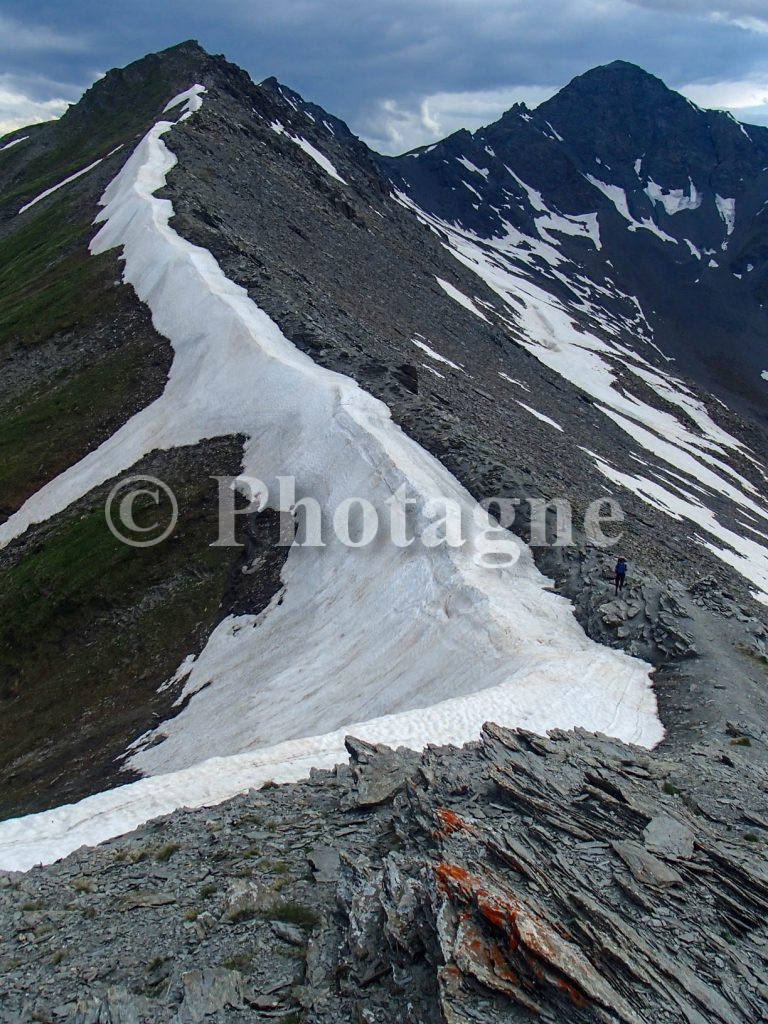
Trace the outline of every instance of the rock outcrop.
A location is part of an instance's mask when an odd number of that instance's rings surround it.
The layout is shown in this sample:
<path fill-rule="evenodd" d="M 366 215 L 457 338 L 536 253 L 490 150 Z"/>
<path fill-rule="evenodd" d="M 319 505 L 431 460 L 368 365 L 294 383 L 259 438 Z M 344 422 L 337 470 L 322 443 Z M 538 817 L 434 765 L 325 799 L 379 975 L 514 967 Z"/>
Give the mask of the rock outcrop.
<path fill-rule="evenodd" d="M 488 724 L 478 744 L 429 750 L 420 756 L 349 740 L 350 763 L 296 785 L 264 788 L 212 809 L 177 813 L 94 850 L 84 850 L 49 868 L 0 877 L 0 955 L 3 963 L 2 1020 L 151 1024 L 264 1020 L 404 1024 L 547 1021 L 559 1024 L 738 1024 L 768 1019 L 768 874 L 765 870 L 765 741 L 725 733 L 676 760 L 587 733 L 554 733 L 545 738 Z"/>

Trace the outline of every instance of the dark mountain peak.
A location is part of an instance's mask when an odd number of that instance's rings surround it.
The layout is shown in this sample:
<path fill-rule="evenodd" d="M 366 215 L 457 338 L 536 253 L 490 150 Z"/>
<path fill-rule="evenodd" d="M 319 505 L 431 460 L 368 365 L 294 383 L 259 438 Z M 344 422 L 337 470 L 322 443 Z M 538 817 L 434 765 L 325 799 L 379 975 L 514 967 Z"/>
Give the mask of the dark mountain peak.
<path fill-rule="evenodd" d="M 710 129 L 710 115 L 696 107 L 681 95 L 666 86 L 662 80 L 630 62 L 618 60 L 578 75 L 556 95 L 536 108 L 535 115 L 550 123 L 564 139 L 570 148 L 588 162 L 599 158 L 610 166 L 623 162 L 630 167 L 638 157 L 654 155 L 670 173 L 684 172 L 683 181 L 687 180 L 689 154 L 696 153 L 695 165 L 701 168 L 716 164 L 719 159 L 729 159 L 725 150 L 719 157 L 715 154 Z M 739 127 L 734 123 L 730 134 L 739 134 Z M 674 176 L 668 183 L 677 183 Z"/>
<path fill-rule="evenodd" d="M 317 104 L 305 100 L 302 95 L 280 81 L 273 75 L 260 82 L 260 87 L 286 103 L 296 111 L 302 112 L 313 121 L 322 124 L 337 138 L 347 140 L 356 138 L 343 120 L 328 112 L 322 107 Z"/>
<path fill-rule="evenodd" d="M 653 88 L 671 92 L 662 80 L 638 65 L 621 59 L 617 59 L 604 65 L 599 65 L 585 72 L 573 79 L 569 85 L 573 85 L 578 82 L 589 85 L 613 84 L 622 83 L 630 87 Z"/>
<path fill-rule="evenodd" d="M 516 102 L 502 114 L 498 120 L 491 125 L 486 126 L 486 129 L 481 129 L 481 131 L 492 128 L 496 125 L 506 125 L 520 120 L 529 121 L 532 119 L 532 110 L 523 102 Z"/>
<path fill-rule="evenodd" d="M 686 187 L 690 176 L 699 183 L 710 180 L 719 188 L 728 188 L 731 196 L 741 190 L 741 183 L 763 165 L 764 151 L 763 132 L 748 133 L 727 113 L 701 109 L 668 86 L 658 77 L 627 61 L 618 60 L 590 70 L 575 78 L 559 92 L 536 109 L 535 116 L 544 119 L 561 134 L 570 150 L 588 164 L 598 160 L 615 170 L 623 164 L 628 181 L 618 180 L 622 185 L 635 181 L 634 162 L 642 156 L 644 170 L 669 187 Z"/>
<path fill-rule="evenodd" d="M 191 38 L 173 45 L 157 53 L 161 57 L 173 54 L 190 54 L 208 56 L 207 52 L 196 39 Z"/>
<path fill-rule="evenodd" d="M 692 105 L 680 95 L 667 87 L 663 81 L 638 66 L 624 60 L 618 60 L 596 67 L 574 78 L 553 97 L 539 106 L 536 110 L 548 119 L 577 117 L 582 120 L 606 117 L 620 126 L 623 117 L 648 115 L 651 119 L 659 109 L 686 111 L 691 115 L 696 112 Z"/>
<path fill-rule="evenodd" d="M 62 132 L 84 129 L 93 116 L 120 118 L 119 111 L 130 111 L 130 120 L 138 126 L 149 117 L 160 114 L 170 97 L 204 78 L 222 58 L 209 55 L 196 40 L 190 39 L 155 53 L 151 53 L 124 67 L 109 70 L 88 89 L 78 103 L 70 107 L 58 122 Z"/>

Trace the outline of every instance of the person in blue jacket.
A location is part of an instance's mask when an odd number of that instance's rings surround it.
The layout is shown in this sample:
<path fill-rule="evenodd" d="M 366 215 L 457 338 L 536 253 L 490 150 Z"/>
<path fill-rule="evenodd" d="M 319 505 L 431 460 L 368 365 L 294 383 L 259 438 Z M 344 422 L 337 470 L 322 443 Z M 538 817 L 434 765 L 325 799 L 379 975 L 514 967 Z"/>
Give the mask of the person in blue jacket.
<path fill-rule="evenodd" d="M 618 595 L 619 591 L 624 589 L 627 570 L 627 563 L 625 557 L 619 557 L 615 569 L 615 594 Z"/>

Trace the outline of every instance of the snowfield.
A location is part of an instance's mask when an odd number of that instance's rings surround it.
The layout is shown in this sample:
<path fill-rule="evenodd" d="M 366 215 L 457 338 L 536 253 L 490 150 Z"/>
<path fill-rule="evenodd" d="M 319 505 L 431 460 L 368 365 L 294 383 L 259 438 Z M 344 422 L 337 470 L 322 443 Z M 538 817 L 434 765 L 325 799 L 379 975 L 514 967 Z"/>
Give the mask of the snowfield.
<path fill-rule="evenodd" d="M 515 563 L 499 569 L 477 564 L 487 542 L 501 533 L 451 474 L 393 423 L 388 409 L 348 378 L 321 368 L 291 344 L 242 288 L 227 279 L 211 254 L 181 238 L 170 226 L 171 202 L 154 196 L 177 161 L 163 140 L 175 122 L 162 120 L 152 127 L 104 193 L 93 253 L 120 247 L 125 264 L 124 278 L 151 309 L 154 325 L 173 342 L 174 358 L 165 392 L 96 450 L 39 491 L 0 528 L 0 543 L 7 543 L 33 524 L 59 513 L 91 489 L 129 469 L 148 452 L 238 433 L 246 435 L 242 476 L 264 481 L 274 508 L 280 476 L 296 477 L 296 498 L 317 498 L 327 519 L 342 502 L 362 496 L 383 514 L 405 495 L 417 502 L 411 528 L 419 539 L 433 522 L 422 510 L 443 497 L 459 503 L 468 543 L 462 548 L 376 544 L 352 551 L 328 531 L 325 548 L 293 546 L 282 571 L 283 594 L 258 616 L 229 617 L 218 626 L 197 659 L 187 658 L 177 674 L 190 701 L 183 711 L 133 749 L 129 765 L 151 777 L 49 812 L 0 823 L 0 867 L 22 869 L 122 833 L 163 812 L 216 802 L 271 778 L 286 781 L 344 759 L 343 734 L 419 749 L 428 743 L 461 743 L 476 738 L 484 720 L 536 730 L 580 726 L 651 747 L 663 737 L 646 664 L 587 639 L 567 602 L 551 592 L 523 543 L 502 532 Z M 187 117 L 202 103 L 203 86 L 195 86 L 171 102 Z M 451 295 L 472 313 L 483 316 L 466 295 Z"/>

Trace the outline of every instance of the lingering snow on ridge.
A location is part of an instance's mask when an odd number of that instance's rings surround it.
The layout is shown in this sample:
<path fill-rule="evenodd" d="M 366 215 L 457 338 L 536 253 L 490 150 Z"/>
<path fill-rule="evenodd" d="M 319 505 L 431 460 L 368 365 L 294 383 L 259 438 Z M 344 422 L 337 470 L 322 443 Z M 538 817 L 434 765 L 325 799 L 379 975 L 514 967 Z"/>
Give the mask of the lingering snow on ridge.
<path fill-rule="evenodd" d="M 761 378 L 764 380 L 768 381 L 768 370 L 765 370 L 761 371 Z"/>
<path fill-rule="evenodd" d="M 726 229 L 726 236 L 730 236 L 733 232 L 735 226 L 736 208 L 736 202 L 735 198 L 723 198 L 719 194 L 715 194 L 715 201 L 718 212 L 724 222 Z"/>
<path fill-rule="evenodd" d="M 502 371 L 498 371 L 498 375 L 509 383 L 516 385 L 520 387 L 527 392 L 531 391 L 530 387 L 525 383 L 511 377 Z"/>
<path fill-rule="evenodd" d="M 673 189 L 667 190 L 649 178 L 644 190 L 653 203 L 660 203 L 668 215 L 674 215 L 685 210 L 696 210 L 702 205 L 703 193 L 699 192 L 689 177 L 689 193 L 682 189 Z"/>
<path fill-rule="evenodd" d="M 29 136 L 20 136 L 1 146 L 0 147 L 0 152 L 7 150 L 19 143 L 23 142 L 28 140 Z"/>
<path fill-rule="evenodd" d="M 202 95 L 207 91 L 205 87 L 199 84 L 196 84 L 176 96 L 167 103 L 162 112 L 166 113 L 183 103 L 184 108 L 180 117 L 179 121 L 188 119 L 191 115 L 202 107 Z"/>
<path fill-rule="evenodd" d="M 488 319 L 482 311 L 478 309 L 474 302 L 453 285 L 436 276 L 435 278 L 438 283 L 451 298 L 478 317 L 489 323 Z"/>
<path fill-rule="evenodd" d="M 431 358 L 438 362 L 445 364 L 458 371 L 463 372 L 462 367 L 441 355 L 434 350 L 422 340 L 419 337 L 412 339 L 412 343 L 424 352 Z"/>
<path fill-rule="evenodd" d="M 244 754 L 269 762 L 270 777 L 295 770 L 303 774 L 323 757 L 341 759 L 340 735 L 352 727 L 362 738 L 421 745 L 446 738 L 457 743 L 476 738 L 480 721 L 492 717 L 537 731 L 577 725 L 653 746 L 663 734 L 646 664 L 589 640 L 577 623 L 568 601 L 551 593 L 525 545 L 492 521 L 457 480 L 435 459 L 394 425 L 388 408 L 347 377 L 322 368 L 293 346 L 240 286 L 226 278 L 211 253 L 181 238 L 170 225 L 172 203 L 155 196 L 177 160 L 162 140 L 174 123 L 161 120 L 149 131 L 104 193 L 92 253 L 122 248 L 125 280 L 149 307 L 156 329 L 171 340 L 175 356 L 164 393 L 99 447 L 40 490 L 0 527 L 0 543 L 7 543 L 33 523 L 52 517 L 96 486 L 123 473 L 151 450 L 194 444 L 207 437 L 245 434 L 242 488 L 255 476 L 268 486 L 272 508 L 313 497 L 320 502 L 325 522 L 343 502 L 365 497 L 385 522 L 394 501 L 417 508 L 408 523 L 410 535 L 425 540 L 437 517 L 429 505 L 448 499 L 461 508 L 465 546 L 382 543 L 354 551 L 326 529 L 326 547 L 292 547 L 282 570 L 282 594 L 258 615 L 229 616 L 216 627 L 200 654 L 178 668 L 187 674 L 179 714 L 157 731 L 132 756 L 127 766 L 150 775 L 191 768 L 173 798 L 177 806 L 206 801 L 211 773 L 200 761 L 217 755 Z M 152 782 L 140 782 L 76 806 L 0 825 L 0 834 L 27 844 L 25 857 L 57 856 L 117 825 L 124 807 L 146 820 L 157 812 Z M 517 561 L 491 570 L 477 563 L 489 540 L 502 543 Z M 278 479 L 295 476 L 296 494 L 278 503 Z M 84 813 L 74 834 L 66 824 Z"/>
<path fill-rule="evenodd" d="M 478 737 L 485 721 L 519 721 L 523 703 L 536 701 L 537 687 L 522 695 L 510 686 L 500 685 L 465 696 L 444 700 L 429 707 L 353 724 L 332 733 L 283 742 L 270 747 L 241 754 L 212 758 L 177 772 L 152 776 L 48 811 L 0 822 L 0 871 L 26 871 L 40 863 L 50 864 L 84 845 L 95 845 L 133 830 L 148 821 L 182 808 L 209 807 L 271 781 L 281 784 L 305 779 L 313 768 L 328 769 L 349 759 L 343 740 L 349 735 L 392 746 L 420 749 L 426 735 L 434 745 L 463 744 L 467 737 Z M 582 691 L 579 681 L 574 682 L 566 698 L 575 712 Z M 537 725 L 524 714 L 528 729 L 538 732 Z"/>
<path fill-rule="evenodd" d="M 288 131 L 280 122 L 272 122 L 271 127 L 277 134 L 284 135 L 297 145 L 315 161 L 328 175 L 342 184 L 347 185 L 346 180 L 342 178 L 331 161 L 307 140 L 300 136 L 295 136 Z"/>
<path fill-rule="evenodd" d="M 101 163 L 104 158 L 100 158 L 87 166 L 79 170 L 60 182 L 50 187 L 21 207 L 18 211 L 17 216 L 22 214 L 42 200 L 46 198 L 68 184 L 92 170 Z"/>
<path fill-rule="evenodd" d="M 465 156 L 455 158 L 461 164 L 468 170 L 478 174 L 487 179 L 489 175 L 489 171 L 486 169 L 479 168 L 468 159 Z"/>
<path fill-rule="evenodd" d="M 563 431 L 563 427 L 551 418 L 519 400 L 515 399 L 516 403 L 536 418 L 546 423 L 562 433 Z"/>

